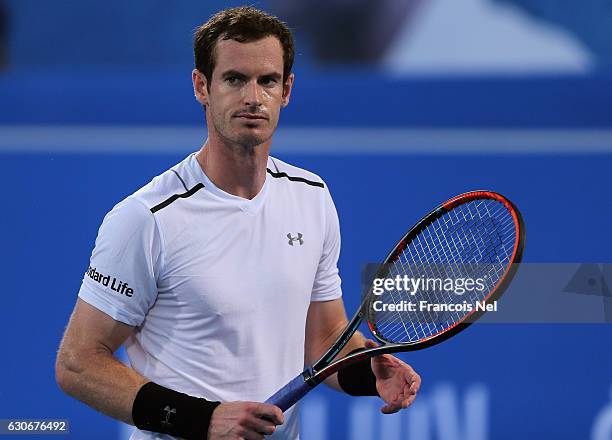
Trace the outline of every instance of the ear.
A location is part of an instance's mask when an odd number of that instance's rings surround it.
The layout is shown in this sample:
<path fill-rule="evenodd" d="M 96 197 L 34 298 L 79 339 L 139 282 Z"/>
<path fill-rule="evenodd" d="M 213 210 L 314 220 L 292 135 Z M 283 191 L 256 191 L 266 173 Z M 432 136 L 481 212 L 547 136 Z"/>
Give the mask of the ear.
<path fill-rule="evenodd" d="M 207 82 L 206 78 L 203 73 L 196 69 L 193 69 L 192 74 L 192 80 L 194 92 L 196 99 L 200 104 L 204 106 L 208 105 L 208 97 Z"/>
<path fill-rule="evenodd" d="M 289 103 L 291 93 L 295 77 L 294 73 L 290 73 L 285 82 L 283 86 L 282 107 L 286 107 Z"/>

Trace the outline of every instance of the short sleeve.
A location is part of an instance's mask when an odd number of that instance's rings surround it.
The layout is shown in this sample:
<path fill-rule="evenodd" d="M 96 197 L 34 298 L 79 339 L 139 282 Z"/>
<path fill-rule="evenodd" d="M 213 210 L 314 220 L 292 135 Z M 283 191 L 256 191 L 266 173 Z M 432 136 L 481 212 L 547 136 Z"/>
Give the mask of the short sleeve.
<path fill-rule="evenodd" d="M 153 214 L 135 198 L 128 198 L 117 205 L 106 215 L 99 230 L 94 249 L 78 295 L 81 299 L 105 313 L 116 320 L 132 326 L 139 326 L 143 321 L 145 316 L 155 301 L 157 294 L 157 285 L 156 280 L 162 258 L 161 240 Z"/>
<path fill-rule="evenodd" d="M 341 280 L 339 276 L 338 266 L 338 261 L 340 250 L 340 233 L 339 222 L 337 212 L 330 193 L 326 185 L 325 192 L 324 208 L 325 212 L 325 235 L 322 253 L 318 266 L 316 274 L 311 297 L 311 301 L 325 301 L 337 299 L 342 296 L 341 287 Z"/>

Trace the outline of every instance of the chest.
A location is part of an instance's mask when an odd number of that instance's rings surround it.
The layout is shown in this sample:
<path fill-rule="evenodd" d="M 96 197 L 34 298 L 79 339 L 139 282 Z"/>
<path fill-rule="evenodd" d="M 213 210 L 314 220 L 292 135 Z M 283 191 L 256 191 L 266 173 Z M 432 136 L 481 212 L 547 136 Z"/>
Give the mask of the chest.
<path fill-rule="evenodd" d="M 171 232 L 172 239 L 165 244 L 164 269 L 158 280 L 161 301 L 167 298 L 195 312 L 208 316 L 240 317 L 250 313 L 257 313 L 261 308 L 278 313 L 293 313 L 307 309 L 323 246 L 324 228 L 321 213 L 296 202 L 264 205 L 256 214 L 212 201 L 183 217 L 191 219 Z"/>

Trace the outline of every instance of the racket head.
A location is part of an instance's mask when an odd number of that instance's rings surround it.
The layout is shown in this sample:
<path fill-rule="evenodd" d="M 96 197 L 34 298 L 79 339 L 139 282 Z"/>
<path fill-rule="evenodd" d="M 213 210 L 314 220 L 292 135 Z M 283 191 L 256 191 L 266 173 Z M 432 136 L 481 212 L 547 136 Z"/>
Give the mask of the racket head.
<path fill-rule="evenodd" d="M 406 274 L 405 269 L 417 264 L 435 275 L 440 273 L 441 266 L 461 265 L 462 271 L 469 267 L 475 272 L 487 269 L 489 272 L 485 290 L 477 300 L 489 305 L 500 298 L 516 273 L 517 265 L 522 259 L 525 237 L 524 221 L 516 206 L 507 198 L 493 191 L 480 190 L 467 192 L 450 199 L 427 214 L 406 233 L 385 259 L 377 278 L 388 277 L 395 267 L 401 268 L 395 272 Z M 444 341 L 462 331 L 486 312 L 477 308 L 458 314 L 448 314 L 444 317 L 421 314 L 421 322 L 400 322 L 395 321 L 400 314 L 376 312 L 372 302 L 381 299 L 373 294 L 371 287 L 360 308 L 375 339 L 387 345 L 370 350 L 362 355 L 370 356 L 384 352 L 411 351 L 426 348 Z M 397 297 L 397 291 L 393 301 L 411 299 L 404 294 Z"/>

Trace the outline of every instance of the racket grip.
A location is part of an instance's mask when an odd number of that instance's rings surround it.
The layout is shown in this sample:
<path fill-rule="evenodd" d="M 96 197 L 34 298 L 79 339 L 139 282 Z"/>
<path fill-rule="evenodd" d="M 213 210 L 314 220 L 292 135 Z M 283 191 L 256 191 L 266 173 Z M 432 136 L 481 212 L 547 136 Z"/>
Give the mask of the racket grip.
<path fill-rule="evenodd" d="M 273 395 L 264 402 L 266 403 L 276 405 L 284 412 L 291 407 L 311 390 L 313 387 L 305 381 L 304 373 L 301 373 L 293 379 Z"/>

